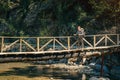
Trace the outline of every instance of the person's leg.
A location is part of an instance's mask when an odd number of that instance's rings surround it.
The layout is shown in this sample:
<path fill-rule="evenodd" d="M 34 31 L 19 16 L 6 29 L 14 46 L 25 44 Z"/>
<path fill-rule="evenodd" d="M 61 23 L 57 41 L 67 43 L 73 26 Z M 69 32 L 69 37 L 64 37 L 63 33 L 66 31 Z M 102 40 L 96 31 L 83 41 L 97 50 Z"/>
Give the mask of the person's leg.
<path fill-rule="evenodd" d="M 81 40 L 82 44 L 82 48 L 84 48 L 84 45 L 83 36 Z"/>
<path fill-rule="evenodd" d="M 79 49 L 81 45 L 81 41 L 79 40 L 81 40 L 79 36 L 78 38 L 78 47 Z"/>

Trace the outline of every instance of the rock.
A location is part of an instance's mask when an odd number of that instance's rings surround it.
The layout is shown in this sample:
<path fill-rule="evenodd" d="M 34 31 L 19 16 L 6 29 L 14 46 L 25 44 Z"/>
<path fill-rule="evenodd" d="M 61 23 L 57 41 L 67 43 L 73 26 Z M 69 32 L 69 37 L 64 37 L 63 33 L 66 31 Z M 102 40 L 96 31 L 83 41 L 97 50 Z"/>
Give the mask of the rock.
<path fill-rule="evenodd" d="M 100 80 L 96 77 L 92 77 L 90 78 L 88 79 L 90 80 Z"/>
<path fill-rule="evenodd" d="M 109 78 L 105 78 L 101 77 L 100 78 L 96 77 L 92 77 L 88 79 L 91 80 L 111 80 Z"/>
<path fill-rule="evenodd" d="M 100 71 L 101 67 L 101 65 L 99 64 L 94 63 L 90 63 L 89 66 L 94 69 L 98 71 Z M 108 66 L 103 65 L 103 69 L 104 73 L 109 73 L 109 71 L 107 67 Z"/>
<path fill-rule="evenodd" d="M 69 58 L 68 60 L 68 64 L 73 65 L 75 65 L 77 60 L 77 58 Z"/>
<path fill-rule="evenodd" d="M 67 63 L 67 59 L 60 59 L 59 62 L 62 63 Z"/>
<path fill-rule="evenodd" d="M 119 80 L 120 80 L 120 66 L 114 66 L 114 68 L 113 66 L 110 72 L 110 73 L 112 76 L 112 78 Z"/>
<path fill-rule="evenodd" d="M 86 80 L 86 75 L 84 74 L 82 74 L 82 80 Z"/>
<path fill-rule="evenodd" d="M 100 80 L 111 80 L 109 78 L 105 78 L 101 77 L 101 78 L 98 79 Z"/>

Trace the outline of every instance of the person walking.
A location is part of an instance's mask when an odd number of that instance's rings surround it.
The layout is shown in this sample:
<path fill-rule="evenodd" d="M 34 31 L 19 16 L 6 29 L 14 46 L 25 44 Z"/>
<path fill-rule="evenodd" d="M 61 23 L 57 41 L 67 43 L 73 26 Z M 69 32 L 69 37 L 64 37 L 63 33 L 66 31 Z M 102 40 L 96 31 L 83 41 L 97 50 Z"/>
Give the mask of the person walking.
<path fill-rule="evenodd" d="M 76 34 L 78 37 L 78 47 L 82 46 L 80 47 L 83 48 L 84 47 L 83 38 L 85 35 L 84 29 L 83 28 L 82 29 L 80 25 L 79 27 L 78 25 Z"/>

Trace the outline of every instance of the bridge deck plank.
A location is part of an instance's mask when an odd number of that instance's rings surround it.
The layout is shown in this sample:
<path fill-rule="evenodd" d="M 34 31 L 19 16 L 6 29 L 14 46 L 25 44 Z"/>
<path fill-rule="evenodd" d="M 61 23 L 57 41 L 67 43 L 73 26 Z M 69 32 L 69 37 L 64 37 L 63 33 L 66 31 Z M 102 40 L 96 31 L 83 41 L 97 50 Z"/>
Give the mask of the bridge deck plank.
<path fill-rule="evenodd" d="M 17 54 L 15 55 L 22 54 L 43 54 L 52 53 L 50 54 L 55 53 L 64 53 L 77 52 L 82 52 L 92 50 L 103 50 L 117 47 L 120 47 L 120 45 L 115 45 L 113 46 L 108 46 L 98 47 L 92 48 L 94 47 L 81 48 L 68 50 L 64 50 L 50 51 L 46 51 L 32 52 L 4 52 L 0 53 L 0 55 L 6 55 L 9 54 L 7 55 L 11 54 L 9 55 L 13 54 Z"/>

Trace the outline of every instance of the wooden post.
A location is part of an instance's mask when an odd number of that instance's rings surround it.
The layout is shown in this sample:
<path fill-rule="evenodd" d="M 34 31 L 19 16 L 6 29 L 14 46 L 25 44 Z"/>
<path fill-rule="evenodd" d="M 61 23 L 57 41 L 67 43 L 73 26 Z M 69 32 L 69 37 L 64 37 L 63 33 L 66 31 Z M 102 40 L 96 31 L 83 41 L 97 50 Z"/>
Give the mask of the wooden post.
<path fill-rule="evenodd" d="M 37 50 L 39 53 L 39 47 L 40 45 L 39 46 L 40 42 L 39 44 L 40 41 L 38 36 L 37 38 Z"/>
<path fill-rule="evenodd" d="M 120 41 L 119 40 L 119 34 L 117 34 L 117 44 L 118 46 Z"/>
<path fill-rule="evenodd" d="M 22 52 L 22 38 L 20 38 L 20 52 Z"/>
<path fill-rule="evenodd" d="M 53 50 L 55 50 L 55 37 L 53 40 Z"/>
<path fill-rule="evenodd" d="M 4 41 L 4 37 L 2 37 L 1 48 L 1 54 L 3 51 Z"/>
<path fill-rule="evenodd" d="M 84 42 L 83 38 L 85 37 L 82 37 L 81 41 L 82 39 L 81 43 L 82 42 L 81 46 L 82 44 L 82 51 L 84 47 Z"/>
<path fill-rule="evenodd" d="M 70 50 L 70 37 L 68 37 L 68 50 Z"/>
<path fill-rule="evenodd" d="M 93 39 L 94 43 L 94 49 L 96 46 L 96 36 L 94 34 L 94 41 Z"/>
<path fill-rule="evenodd" d="M 105 46 L 107 46 L 107 35 L 105 35 Z"/>
<path fill-rule="evenodd" d="M 104 72 L 103 68 L 104 64 L 104 54 L 102 54 L 102 58 L 101 65 L 100 76 L 103 76 L 103 72 Z"/>

